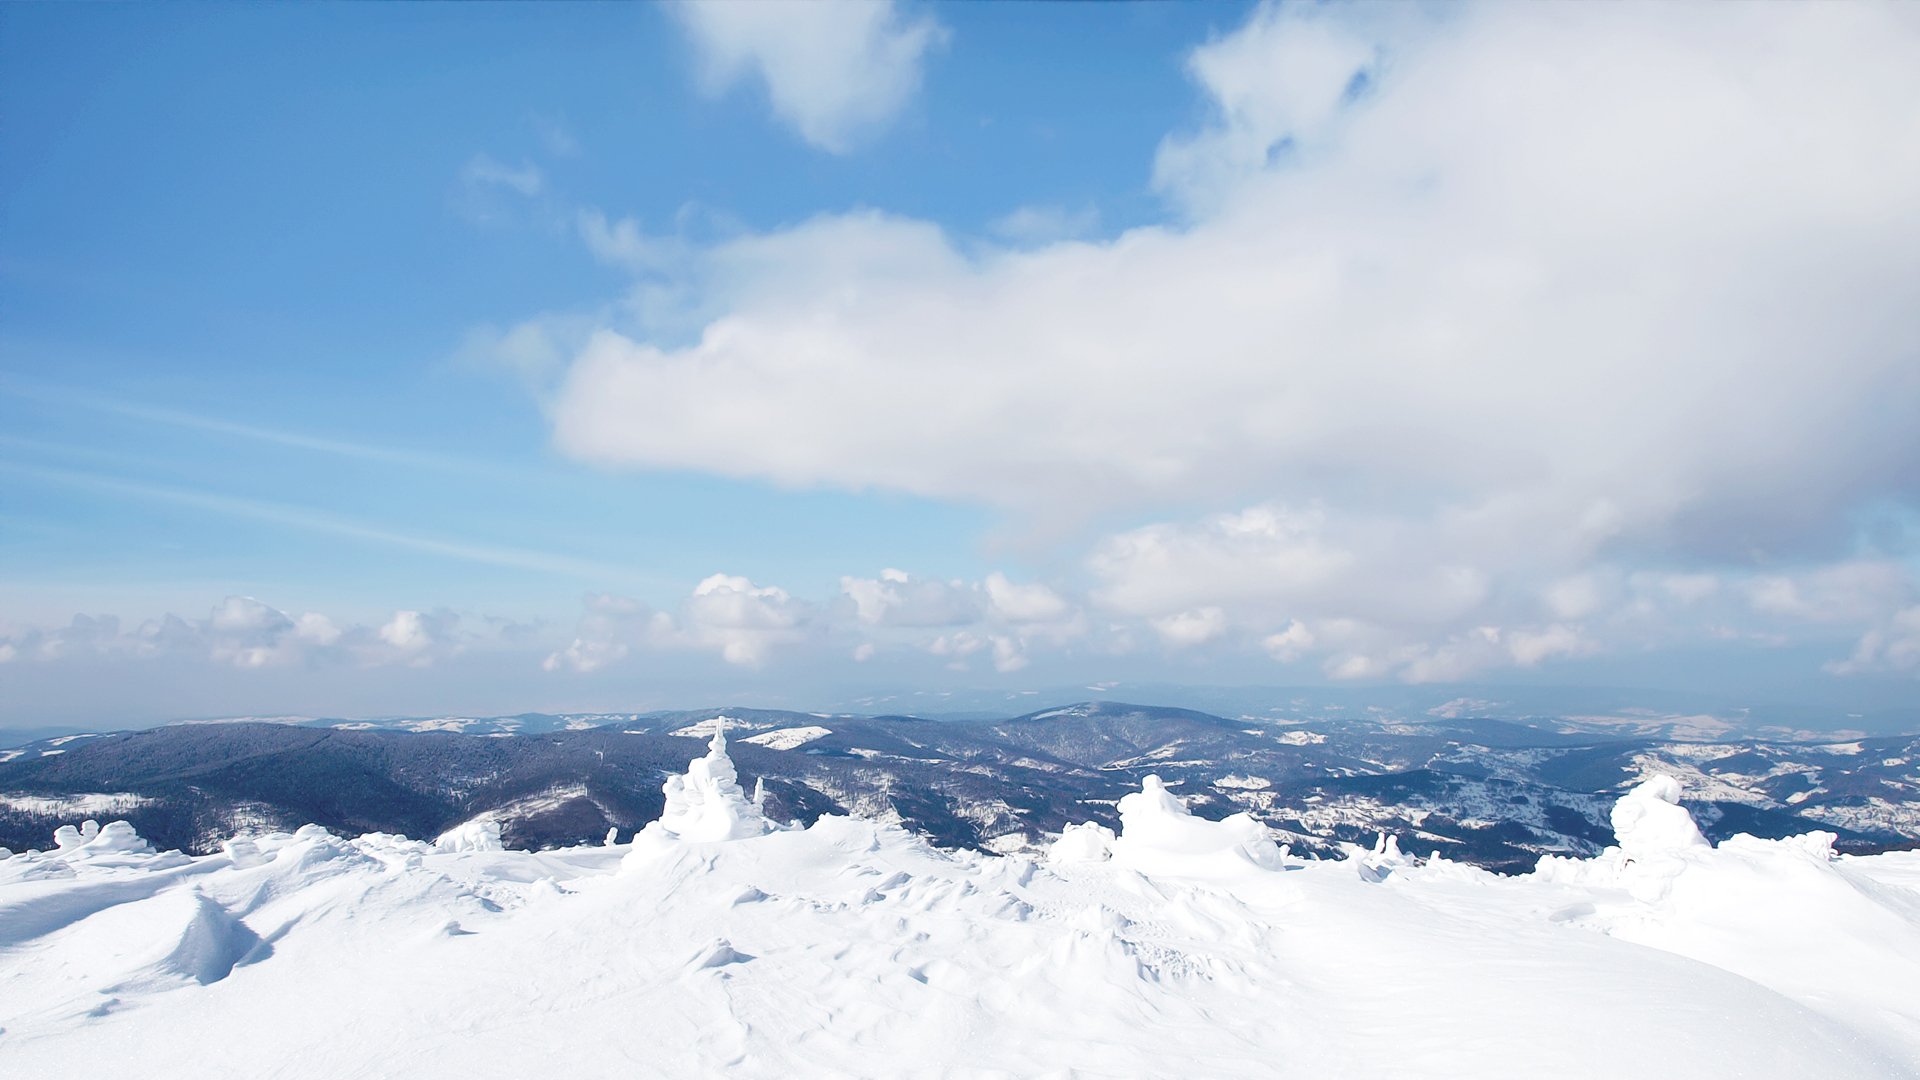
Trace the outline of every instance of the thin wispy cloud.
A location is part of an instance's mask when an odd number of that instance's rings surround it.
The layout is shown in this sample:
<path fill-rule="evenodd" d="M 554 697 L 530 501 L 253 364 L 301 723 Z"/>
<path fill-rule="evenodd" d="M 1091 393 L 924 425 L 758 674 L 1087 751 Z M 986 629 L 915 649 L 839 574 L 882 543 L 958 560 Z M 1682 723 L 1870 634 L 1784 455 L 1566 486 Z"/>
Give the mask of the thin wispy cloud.
<path fill-rule="evenodd" d="M 110 414 L 138 421 L 206 434 L 256 442 L 344 458 L 473 475 L 499 477 L 514 471 L 530 479 L 532 472 L 456 456 L 343 439 L 245 423 L 147 403 L 81 393 L 68 388 L 8 380 L 0 383 L 0 392 L 53 405 Z"/>
<path fill-rule="evenodd" d="M 464 561 L 592 581 L 646 582 L 651 580 L 625 566 L 522 548 L 462 541 L 414 534 L 295 505 L 151 483 L 77 470 L 0 461 L 0 471 L 62 485 L 85 487 L 95 491 L 144 500 L 163 502 L 315 533 L 431 554 Z"/>

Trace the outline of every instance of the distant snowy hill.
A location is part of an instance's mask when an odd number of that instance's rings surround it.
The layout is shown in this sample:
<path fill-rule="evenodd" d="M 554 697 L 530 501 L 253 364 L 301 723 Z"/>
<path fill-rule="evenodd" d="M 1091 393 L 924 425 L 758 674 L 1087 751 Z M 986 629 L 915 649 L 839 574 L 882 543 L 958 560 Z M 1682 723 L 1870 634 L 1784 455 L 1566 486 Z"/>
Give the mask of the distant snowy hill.
<path fill-rule="evenodd" d="M 1708 836 L 1786 836 L 1817 828 L 1835 832 L 1841 849 L 1860 853 L 1913 844 L 1920 835 L 1920 738 L 1900 735 L 1829 742 L 1693 742 L 1561 732 L 1482 718 L 1276 720 L 1101 701 L 1001 719 L 951 720 L 734 709 L 645 714 L 413 721 L 403 730 L 347 723 L 198 723 L 115 735 L 66 736 L 1 753 L 0 844 L 21 848 L 42 842 L 53 826 L 85 816 L 122 816 L 160 845 L 204 854 L 239 828 L 295 828 L 311 821 L 348 836 L 377 831 L 429 836 L 476 817 L 498 822 L 511 848 L 553 847 L 629 833 L 661 813 L 660 782 L 682 764 L 689 741 L 726 727 L 743 776 L 766 784 L 768 811 L 782 821 L 841 814 L 906 825 L 943 846 L 1002 852 L 1036 849 L 1076 820 L 1117 826 L 1115 803 L 1148 772 L 1158 773 L 1203 817 L 1248 811 L 1303 853 L 1331 854 L 1384 830 L 1398 832 L 1412 849 L 1507 872 L 1530 869 L 1541 854 L 1593 855 L 1609 840 L 1608 808 L 1624 788 L 1653 772 L 1680 777 Z"/>
<path fill-rule="evenodd" d="M 276 1077 L 286 1078 L 619 1076 L 1585 1078 L 1913 1078 L 1920 1063 L 1920 852 L 1836 857 L 1828 834 L 1708 843 L 1679 802 L 1680 781 L 1656 775 L 1607 807 L 1608 848 L 1592 858 L 1548 857 L 1526 876 L 1499 876 L 1446 860 L 1412 858 L 1396 836 L 1327 860 L 1302 860 L 1247 815 L 1200 818 L 1154 773 L 1125 785 L 1111 827 L 1084 823 L 1033 856 L 941 849 L 894 825 L 833 815 L 786 827 L 721 743 L 664 735 L 681 763 L 655 794 L 664 812 L 629 841 L 532 852 L 502 849 L 497 820 L 474 819 L 431 842 L 382 833 L 347 839 L 319 827 L 251 829 L 199 857 L 157 851 L 127 823 L 68 825 L 42 850 L 0 858 L 0 1055 L 7 1076 Z M 1097 726 L 1051 732 L 1043 716 L 1015 735 L 1084 754 L 1113 734 Z"/>

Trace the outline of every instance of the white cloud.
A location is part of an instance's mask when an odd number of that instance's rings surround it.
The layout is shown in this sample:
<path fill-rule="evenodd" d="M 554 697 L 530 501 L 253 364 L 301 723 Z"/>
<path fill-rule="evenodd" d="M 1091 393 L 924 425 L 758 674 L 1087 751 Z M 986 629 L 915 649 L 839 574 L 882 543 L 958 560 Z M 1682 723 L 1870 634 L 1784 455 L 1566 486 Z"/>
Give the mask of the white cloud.
<path fill-rule="evenodd" d="M 338 643 L 344 635 L 344 631 L 325 615 L 314 613 L 304 613 L 295 620 L 293 631 L 295 637 L 300 640 L 323 648 L 332 646 Z"/>
<path fill-rule="evenodd" d="M 1022 645 L 1015 639 L 1000 635 L 995 635 L 991 637 L 993 663 L 996 671 L 1005 674 L 1021 670 L 1029 666 L 1029 658 L 1025 655 Z"/>
<path fill-rule="evenodd" d="M 391 620 L 382 626 L 378 632 L 380 639 L 402 652 L 409 653 L 423 650 L 433 641 L 426 628 L 420 612 L 408 610 L 396 611 Z"/>
<path fill-rule="evenodd" d="M 1190 225 L 1134 229 L 1112 240 L 975 254 L 931 224 L 863 211 L 716 243 L 689 273 L 703 331 L 685 346 L 603 331 L 577 356 L 552 410 L 559 447 L 585 459 L 853 489 L 878 488 L 993 504 L 1044 517 L 1231 499 L 1417 515 L 1411 528 L 1499 503 L 1531 507 L 1542 534 L 1586 530 L 1648 550 L 1729 557 L 1816 549 L 1844 529 L 1838 508 L 1877 494 L 1912 494 L 1920 470 L 1920 370 L 1904 360 L 1920 273 L 1920 117 L 1900 104 L 1920 96 L 1920 32 L 1892 8 L 1512 6 L 1428 14 L 1273 8 L 1195 58 L 1217 120 L 1167 143 L 1160 176 L 1208 174 Z M 1348 101 L 1340 73 L 1370 69 L 1368 92 Z M 1304 151 L 1273 152 L 1290 135 Z"/>
<path fill-rule="evenodd" d="M 930 17 L 909 17 L 891 0 L 821 0 L 811 3 L 739 3 L 728 0 L 688 0 L 668 6 L 688 31 L 699 55 L 705 88 L 718 95 L 750 75 L 764 84 L 773 114 L 813 145 L 832 152 L 844 152 L 895 118 L 919 88 L 926 55 L 946 40 L 946 31 Z"/>
<path fill-rule="evenodd" d="M 1544 592 L 1543 599 L 1546 607 L 1555 619 L 1576 620 L 1592 615 L 1602 607 L 1603 602 L 1600 585 L 1591 573 L 1582 573 L 1553 582 Z"/>
<path fill-rule="evenodd" d="M 1837 563 L 1794 574 L 1764 575 L 1749 581 L 1745 590 L 1754 612 L 1819 623 L 1856 623 L 1884 618 L 1889 611 L 1914 594 L 1913 578 L 1908 569 L 1895 561 L 1862 559 Z"/>
<path fill-rule="evenodd" d="M 564 648 L 549 655 L 541 665 L 549 672 L 565 669 L 577 673 L 591 673 L 625 660 L 634 648 L 657 643 L 669 637 L 673 628 L 671 619 L 634 599 L 606 594 L 590 594 L 583 599 L 584 611 L 576 627 L 574 639 Z"/>
<path fill-rule="evenodd" d="M 1888 605 L 1844 602 L 1812 575 L 1844 576 L 1852 506 L 1920 499 L 1920 369 L 1908 361 L 1920 275 L 1920 113 L 1920 22 L 1888 7 L 1489 7 L 1445 9 L 1262 6 L 1239 30 L 1193 51 L 1188 66 L 1212 109 L 1204 123 L 1163 140 L 1152 177 L 1186 219 L 1092 243 L 1072 240 L 983 248 L 927 222 L 863 210 L 689 248 L 637 331 L 604 329 L 576 353 L 551 407 L 557 446 L 579 459 L 856 490 L 882 489 L 1001 507 L 1055 537 L 1094 519 L 1153 520 L 1173 506 L 1250 508 L 1123 529 L 1094 545 L 1080 599 L 1111 620 L 1110 639 L 1207 631 L 1187 614 L 1217 608 L 1225 625 L 1209 644 L 1315 659 L 1343 677 L 1437 678 L 1494 665 L 1527 665 L 1716 626 L 1795 639 L 1793 624 L 1878 626 Z M 982 633 L 1018 625 L 1022 601 L 989 580 Z M 1058 592 L 1035 620 L 1080 618 Z"/>
<path fill-rule="evenodd" d="M 523 161 L 518 167 L 508 166 L 485 154 L 481 154 L 471 158 L 461 172 L 462 180 L 471 188 L 501 188 L 530 198 L 541 194 L 545 188 L 545 177 L 543 171 L 533 163 Z"/>
<path fill-rule="evenodd" d="M 592 255 L 603 263 L 624 268 L 638 274 L 658 272 L 676 267 L 688 259 L 686 244 L 676 237 L 652 235 L 643 231 L 638 221 L 632 218 L 610 219 L 599 209 L 587 208 L 577 212 L 576 223 L 581 238 Z"/>
<path fill-rule="evenodd" d="M 531 161 L 522 161 L 518 166 L 510 166 L 486 154 L 478 154 L 469 160 L 460 171 L 452 202 L 453 209 L 474 224 L 483 226 L 521 217 L 546 193 L 547 183 L 545 173 Z"/>
<path fill-rule="evenodd" d="M 483 635 L 463 632 L 459 614 L 444 610 L 427 613 L 402 609 L 381 625 L 341 624 L 324 614 L 309 612 L 295 616 L 251 597 L 235 596 L 224 598 L 202 619 L 185 618 L 171 613 L 128 626 L 117 616 L 76 615 L 67 626 L 53 629 L 14 628 L 0 642 L 9 654 L 45 664 L 103 658 L 122 661 L 169 660 L 201 661 L 242 670 L 332 665 L 375 667 L 393 664 L 428 666 L 483 640 Z M 498 623 L 494 629 L 509 632 L 518 624 Z"/>
<path fill-rule="evenodd" d="M 728 663 L 755 667 L 765 662 L 774 647 L 801 639 L 800 627 L 808 619 L 808 608 L 778 587 L 759 587 L 744 577 L 715 574 L 698 583 L 686 604 L 685 635 L 696 643 L 717 648 Z"/>
<path fill-rule="evenodd" d="M 1015 583 L 998 571 L 989 574 L 983 581 L 995 617 L 1011 623 L 1055 623 L 1073 619 L 1075 612 L 1073 604 L 1050 587 L 1040 583 Z"/>
<path fill-rule="evenodd" d="M 1162 617 L 1152 620 L 1152 627 L 1168 645 L 1178 648 L 1197 646 L 1213 641 L 1226 633 L 1227 623 L 1225 612 L 1219 607 L 1209 606 Z"/>
<path fill-rule="evenodd" d="M 975 623 L 982 615 L 982 605 L 979 587 L 960 581 L 941 581 L 918 578 L 897 569 L 886 569 L 876 578 L 842 577 L 842 592 L 852 603 L 859 621 L 869 625 L 903 627 L 936 627 Z"/>
<path fill-rule="evenodd" d="M 1864 632 L 1848 659 L 1827 664 L 1827 670 L 1834 674 L 1855 675 L 1879 671 L 1888 671 L 1920 673 L 1920 604 L 1897 610 L 1881 624 Z"/>
<path fill-rule="evenodd" d="M 1194 135 L 1168 137 L 1160 146 L 1154 169 L 1155 184 L 1194 206 L 1203 206 L 1229 195 L 1247 173 L 1263 171 L 1278 152 L 1313 153 L 1335 123 L 1345 102 L 1379 58 L 1380 46 L 1362 36 L 1365 28 L 1346 27 L 1334 13 L 1310 8 L 1305 13 L 1273 3 L 1257 9 L 1247 23 L 1233 34 L 1195 49 L 1189 58 L 1189 72 L 1204 89 L 1216 112 L 1212 124 Z"/>
<path fill-rule="evenodd" d="M 1309 628 L 1296 619 L 1290 620 L 1285 629 L 1269 635 L 1262 640 L 1262 645 L 1275 660 L 1284 663 L 1292 662 L 1305 650 L 1315 643 L 1315 637 Z"/>

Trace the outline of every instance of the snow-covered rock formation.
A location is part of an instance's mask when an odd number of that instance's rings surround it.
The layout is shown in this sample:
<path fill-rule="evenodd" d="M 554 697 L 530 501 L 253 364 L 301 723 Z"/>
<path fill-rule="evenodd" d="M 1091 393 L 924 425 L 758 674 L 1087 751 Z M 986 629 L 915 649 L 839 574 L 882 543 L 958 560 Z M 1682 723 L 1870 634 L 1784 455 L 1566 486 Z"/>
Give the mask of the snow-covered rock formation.
<path fill-rule="evenodd" d="M 1122 801 L 1120 836 L 1094 824 L 1068 830 L 1044 861 L 939 850 L 896 827 L 828 815 L 806 829 L 770 829 L 743 794 L 721 739 L 668 786 L 668 812 L 633 842 L 529 853 L 376 834 L 347 840 L 317 827 L 239 837 L 204 858 L 152 851 L 125 823 L 71 829 L 53 848 L 0 859 L 0 1071 L 9 1076 L 89 1076 L 198 1077 L 841 1076 L 1068 1076 L 1614 1078 L 1655 1072 L 1698 1078 L 1914 1078 L 1920 1064 L 1920 853 L 1834 858 L 1823 836 L 1695 844 L 1676 789 L 1654 782 L 1621 799 L 1619 846 L 1597 860 L 1550 860 L 1521 878 L 1399 854 L 1389 837 L 1354 857 L 1391 873 L 1356 875 L 1353 860 L 1285 864 L 1264 832 L 1195 817 L 1156 779 Z M 1657 868 L 1667 888 L 1655 896 L 1629 887 Z"/>

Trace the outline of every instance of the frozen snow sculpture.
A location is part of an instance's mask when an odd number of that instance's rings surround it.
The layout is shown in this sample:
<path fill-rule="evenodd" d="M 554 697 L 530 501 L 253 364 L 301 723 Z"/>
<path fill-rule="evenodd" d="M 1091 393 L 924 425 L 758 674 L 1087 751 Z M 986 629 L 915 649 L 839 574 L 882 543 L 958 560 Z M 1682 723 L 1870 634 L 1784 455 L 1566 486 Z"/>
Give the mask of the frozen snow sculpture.
<path fill-rule="evenodd" d="M 1617 842 L 1592 860 L 1546 855 L 1541 857 L 1534 876 L 1563 883 L 1622 888 L 1641 902 L 1656 903 L 1670 894 L 1675 880 L 1693 864 L 1711 858 L 1714 849 L 1700 832 L 1690 813 L 1679 804 L 1681 786 L 1677 778 L 1665 774 L 1649 776 L 1618 799 L 1610 815 Z"/>
<path fill-rule="evenodd" d="M 658 828 L 683 840 L 702 842 L 732 840 L 762 835 L 770 830 L 758 804 L 749 800 L 738 782 L 736 770 L 727 753 L 724 733 L 716 730 L 705 756 L 691 762 L 686 774 L 669 778 L 664 786 L 665 804 Z"/>
<path fill-rule="evenodd" d="M 1216 821 L 1194 817 L 1156 774 L 1144 777 L 1142 791 L 1122 797 L 1118 805 L 1123 829 L 1110 848 L 1115 864 L 1147 874 L 1213 875 L 1245 869 L 1249 865 L 1269 869 L 1280 869 L 1284 857 L 1265 826 L 1244 812 Z"/>
<path fill-rule="evenodd" d="M 1709 846 L 1689 812 L 1679 805 L 1681 790 L 1680 782 L 1670 775 L 1654 775 L 1640 783 L 1619 800 L 1611 811 L 1610 819 L 1619 848 L 1630 859 L 1669 856 Z"/>
<path fill-rule="evenodd" d="M 434 846 L 439 852 L 485 852 L 506 850 L 501 835 L 501 823 L 496 820 L 476 818 L 449 830 L 436 839 Z"/>
<path fill-rule="evenodd" d="M 76 851 L 96 838 L 100 831 L 99 823 L 94 820 L 86 820 L 79 826 L 63 825 L 56 829 L 54 838 L 57 849 L 62 852 Z"/>
<path fill-rule="evenodd" d="M 1053 863 L 1098 862 L 1109 860 L 1116 837 L 1113 831 L 1095 822 L 1088 822 L 1078 825 L 1067 824 L 1060 837 L 1049 846 L 1046 858 Z"/>
<path fill-rule="evenodd" d="M 1413 861 L 1402 852 L 1399 846 L 1397 836 L 1381 829 L 1371 850 L 1362 849 L 1357 845 L 1345 845 L 1349 860 L 1355 864 L 1362 880 L 1377 883 L 1387 880 L 1395 871 L 1413 865 Z"/>
<path fill-rule="evenodd" d="M 59 854 L 70 858 L 99 859 L 103 857 L 151 855 L 156 850 L 140 836 L 131 824 L 125 821 L 114 821 L 103 828 L 96 820 L 86 820 L 77 828 L 70 825 L 58 827 L 54 837 Z"/>

